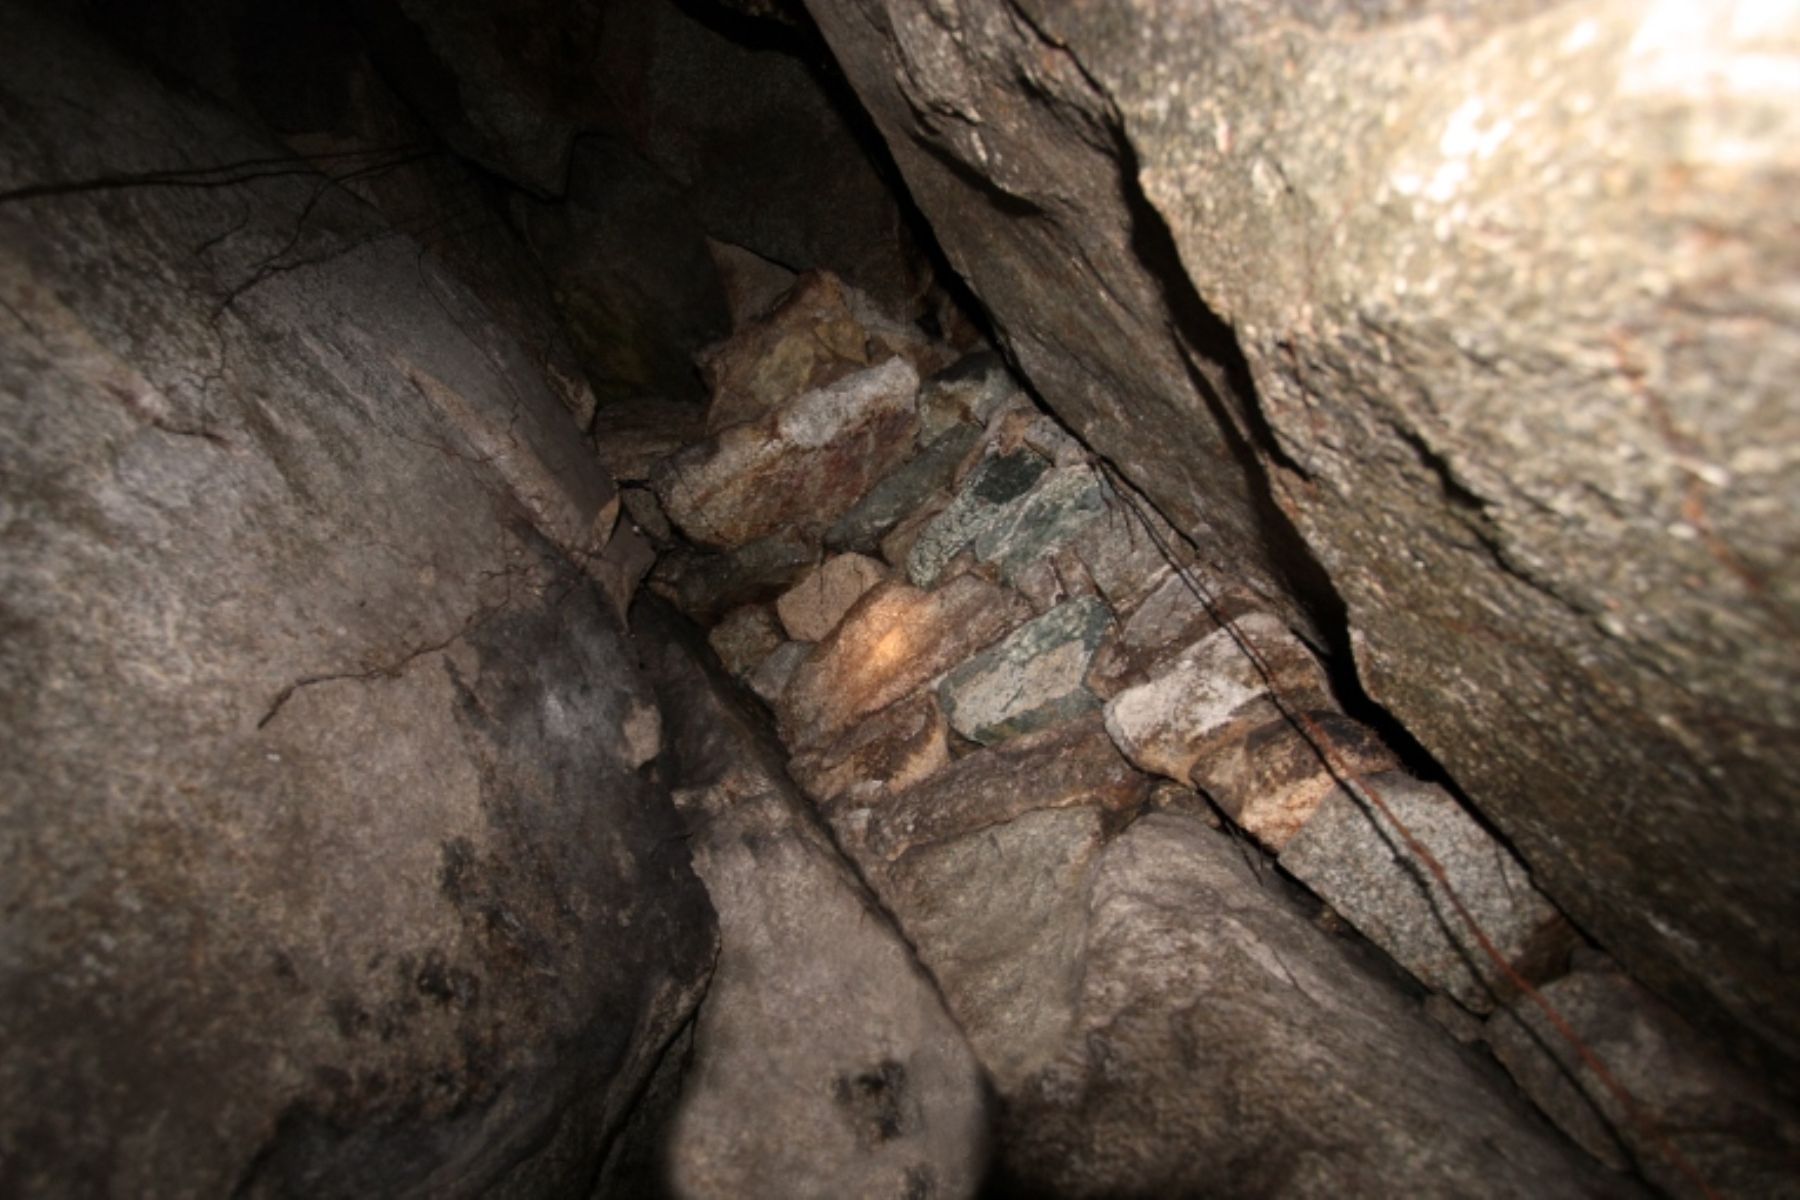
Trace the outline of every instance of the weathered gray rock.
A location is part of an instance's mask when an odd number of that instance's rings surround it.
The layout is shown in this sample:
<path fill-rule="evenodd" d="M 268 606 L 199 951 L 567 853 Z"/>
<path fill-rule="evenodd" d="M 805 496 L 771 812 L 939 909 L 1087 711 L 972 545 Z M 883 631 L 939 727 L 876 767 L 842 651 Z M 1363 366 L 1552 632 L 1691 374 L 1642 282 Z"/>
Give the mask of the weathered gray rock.
<path fill-rule="evenodd" d="M 1209 595 L 1218 596 L 1233 588 L 1242 592 L 1244 585 L 1228 567 L 1200 562 L 1192 545 L 1145 498 L 1113 475 L 1105 478 L 1106 512 L 1104 518 L 1084 526 L 1071 544 L 1073 552 L 1108 603 L 1121 617 L 1131 614 L 1174 575 L 1174 569 L 1180 565 Z"/>
<path fill-rule="evenodd" d="M 868 552 L 878 546 L 884 536 L 905 518 L 919 510 L 930 497 L 949 486 L 959 465 L 964 461 L 980 437 L 979 427 L 966 423 L 956 423 L 940 433 L 918 455 L 875 484 L 856 506 L 842 516 L 825 534 L 825 543 L 828 548 Z"/>
<path fill-rule="evenodd" d="M 1191 818 L 1159 814 L 1143 818 L 1108 845 L 1092 868 L 1074 1023 L 1060 1056 L 1009 1095 L 999 1152 L 1009 1182 L 1029 1194 L 1086 1195 L 1332 1196 L 1374 1194 L 1533 1196 L 1632 1194 L 1631 1187 L 1612 1183 L 1524 1109 L 1512 1091 L 1424 1019 L 1411 1002 L 1288 904 L 1276 879 L 1254 875 L 1229 837 Z"/>
<path fill-rule="evenodd" d="M 875 587 L 860 601 L 830 638 L 819 644 L 798 671 L 782 700 L 781 719 L 784 738 L 796 750 L 810 749 L 857 723 L 861 718 L 903 698 L 1029 618 L 1029 610 L 1021 599 L 975 576 L 958 576 L 934 592 L 924 592 L 893 580 Z"/>
<path fill-rule="evenodd" d="M 1776 933 L 1800 921 L 1800 819 L 1774 799 L 1799 793 L 1800 666 L 1796 666 L 1795 427 L 1790 378 L 1800 360 L 1789 199 L 1800 170 L 1799 112 L 1777 85 L 1800 56 L 1800 27 L 1785 10 L 1588 0 L 1560 6 L 1326 3 L 1307 6 L 969 1 L 820 3 L 809 6 L 932 225 L 1039 395 L 1200 542 L 1247 566 L 1255 591 L 1278 577 L 1268 535 L 1295 521 L 1344 600 L 1364 682 L 1442 762 L 1571 914 L 1659 989 L 1714 1024 L 1724 1015 L 1793 1071 L 1800 1062 L 1800 1010 L 1786 1000 L 1793 972 Z"/>
<path fill-rule="evenodd" d="M 1022 447 L 1031 449 L 1057 467 L 1092 465 L 1091 455 L 1066 427 L 1022 390 L 1008 399 L 990 418 L 987 441 L 994 452 L 1005 452 Z"/>
<path fill-rule="evenodd" d="M 500 1196 L 520 1177 L 567 1189 L 588 1176 L 707 976 L 712 924 L 666 795 L 637 772 L 658 744 L 654 703 L 601 596 L 578 571 L 612 491 L 528 353 L 422 248 L 214 106 L 191 102 L 21 5 L 0 8 L 0 505 L 11 533 L 0 550 L 0 939 L 0 1188 L 13 1195 Z M 142 176 L 219 162 L 280 165 L 238 182 L 151 186 Z"/>
<path fill-rule="evenodd" d="M 781 772 L 779 750 L 756 733 L 760 726 L 729 702 L 723 681 L 709 678 L 666 616 L 640 609 L 639 644 L 656 657 L 659 695 L 668 714 L 677 801 L 689 823 L 695 863 L 720 916 L 721 955 L 695 1030 L 693 1061 L 669 1138 L 668 1175 L 678 1194 L 697 1197 L 969 1195 L 982 1177 L 986 1119 L 979 1066 L 935 988 Z"/>
<path fill-rule="evenodd" d="M 846 803 L 871 804 L 884 795 L 908 789 L 950 762 L 946 721 L 931 691 L 921 691 L 911 697 L 888 706 L 818 750 L 796 756 L 789 764 L 789 772 L 808 796 L 827 810 L 842 796 Z"/>
<path fill-rule="evenodd" d="M 912 515 L 904 518 L 881 539 L 879 547 L 882 559 L 900 570 L 905 570 L 914 547 L 923 534 L 950 503 L 951 497 L 946 493 L 936 493 L 928 498 Z"/>
<path fill-rule="evenodd" d="M 1235 398 L 1217 361 L 1221 331 L 1187 289 L 1155 212 L 1127 207 L 1136 189 L 1134 164 L 1120 160 L 1111 102 L 1085 74 L 1069 43 L 1041 35 L 1034 21 L 1068 22 L 1069 4 L 1036 2 L 1027 9 L 997 0 L 968 0 L 952 8 L 886 0 L 809 4 L 815 21 L 883 136 L 950 261 L 993 315 L 1002 346 L 1062 419 L 1150 494 L 1185 530 L 1218 529 L 1243 572 L 1271 592 L 1279 575 L 1231 438 L 1209 418 L 1209 397 Z M 1139 12 L 1106 25 L 1106 10 L 1088 19 L 1130 46 L 1135 27 L 1157 28 L 1157 21 Z M 1151 64 L 1139 65 L 1145 79 L 1160 78 Z M 1170 296 L 1189 306 L 1171 314 Z"/>
<path fill-rule="evenodd" d="M 1307 649 L 1274 618 L 1263 612 L 1236 617 L 1231 628 L 1219 627 L 1183 651 L 1168 670 L 1152 680 L 1120 692 L 1105 704 L 1107 728 L 1124 753 L 1139 767 L 1187 784 L 1197 764 L 1283 714 L 1269 697 L 1269 681 L 1236 640 L 1245 637 L 1271 672 L 1276 689 L 1291 706 L 1310 710 L 1331 708 L 1322 673 Z"/>
<path fill-rule="evenodd" d="M 1038 614 L 1042 615 L 1065 602 L 1083 597 L 1100 598 L 1089 574 L 1067 546 L 1062 546 L 1007 576 L 1011 586 L 1023 596 Z"/>
<path fill-rule="evenodd" d="M 1043 729 L 1099 707 L 1100 701 L 1084 684 L 1090 660 L 1113 617 L 1103 601 L 1091 596 L 1069 601 L 1019 627 L 1000 642 L 947 674 L 938 690 L 950 724 L 965 737 L 987 744 Z"/>
<path fill-rule="evenodd" d="M 741 677 L 747 675 L 785 641 L 781 626 L 770 606 L 766 604 L 754 604 L 740 607 L 726 614 L 708 633 L 708 642 L 727 670 L 734 675 Z"/>
<path fill-rule="evenodd" d="M 656 545 L 667 545 L 674 533 L 653 493 L 648 488 L 627 486 L 620 489 L 620 496 L 625 512 L 623 519 L 630 521 L 638 531 Z"/>
<path fill-rule="evenodd" d="M 974 538 L 975 554 L 981 561 L 995 564 L 1009 581 L 1050 552 L 1068 542 L 1105 511 L 1100 480 L 1093 469 L 1084 465 L 1052 468 L 1031 491 L 1008 506 L 1006 511 Z"/>
<path fill-rule="evenodd" d="M 778 709 L 781 699 L 794 676 L 814 648 L 811 643 L 785 642 L 767 656 L 750 674 L 746 681 L 754 693 L 767 704 Z"/>
<path fill-rule="evenodd" d="M 663 462 L 651 480 L 671 520 L 690 538 L 703 545 L 731 548 L 791 527 L 824 530 L 910 452 L 916 421 L 917 372 L 905 359 L 896 357 L 794 398 L 762 420 L 737 424 Z"/>
<path fill-rule="evenodd" d="M 1475 1012 L 1486 1013 L 1514 991 L 1446 898 L 1443 887 L 1409 849 L 1387 815 L 1335 788 L 1281 851 L 1280 863 L 1427 986 L 1446 992 Z M 1399 772 L 1371 774 L 1358 783 L 1376 795 L 1443 868 L 1456 893 L 1497 949 L 1528 981 L 1549 978 L 1566 964 L 1573 936 L 1565 921 L 1534 887 L 1523 867 L 1444 791 Z"/>
<path fill-rule="evenodd" d="M 922 529 L 907 556 L 907 575 L 916 586 L 932 587 L 950 560 L 1002 517 L 1008 504 L 1029 491 L 1050 465 L 1043 457 L 1023 448 L 986 457 L 970 474 L 949 506 Z"/>
<path fill-rule="evenodd" d="M 1085 939 L 1087 872 L 1108 835 L 1144 802 L 1148 780 L 1122 759 L 1095 716 L 968 755 L 909 789 L 874 797 L 853 789 L 829 810 L 841 843 L 853 854 L 944 991 L 949 1004 L 1004 1099 L 1063 1048 L 1073 1019 Z"/>
<path fill-rule="evenodd" d="M 887 568 L 878 561 L 859 554 L 849 553 L 833 556 L 802 578 L 776 602 L 776 610 L 790 638 L 800 641 L 821 641 L 836 629 L 846 612 L 871 588 L 887 577 Z"/>
<path fill-rule="evenodd" d="M 1126 688 L 1144 683 L 1168 670 L 1183 651 L 1217 628 L 1216 611 L 1234 619 L 1255 610 L 1253 603 L 1239 591 L 1212 597 L 1213 607 L 1209 607 L 1186 578 L 1171 571 L 1164 574 L 1161 583 L 1124 618 L 1097 651 L 1088 677 L 1089 686 L 1107 700 Z"/>
<path fill-rule="evenodd" d="M 1088 874 L 1106 839 L 1106 816 L 1098 808 L 1079 804 L 1073 807 L 1027 808 L 969 836 L 924 845 L 891 864 L 873 863 L 866 873 L 945 993 L 946 1000 L 1004 1102 L 1065 1048 L 1075 1019 L 1087 925 L 1086 898 Z"/>
<path fill-rule="evenodd" d="M 1622 1168 L 1633 1159 L 1646 1176 L 1673 1197 L 1702 1195 L 1691 1171 L 1718 1196 L 1790 1196 L 1800 1175 L 1800 1116 L 1780 1103 L 1741 1068 L 1708 1052 L 1685 1021 L 1615 968 L 1592 964 L 1542 987 L 1542 994 L 1638 1104 L 1638 1114 L 1629 1115 L 1534 1005 L 1523 999 L 1489 1019 L 1485 1033 L 1495 1053 L 1534 1102 L 1596 1158 Z"/>

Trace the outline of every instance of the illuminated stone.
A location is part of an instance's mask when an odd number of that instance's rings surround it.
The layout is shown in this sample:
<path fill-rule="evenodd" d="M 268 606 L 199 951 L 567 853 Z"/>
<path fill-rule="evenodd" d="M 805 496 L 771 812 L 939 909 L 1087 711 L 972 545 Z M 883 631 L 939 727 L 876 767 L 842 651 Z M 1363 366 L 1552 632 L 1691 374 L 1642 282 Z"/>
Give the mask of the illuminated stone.
<path fill-rule="evenodd" d="M 788 744 L 798 751 L 818 747 L 865 716 L 901 699 L 1031 617 L 1029 608 L 1020 597 L 976 576 L 963 574 L 930 593 L 893 580 L 876 586 L 850 611 L 834 633 L 819 646 L 797 672 L 781 704 L 781 725 Z"/>
<path fill-rule="evenodd" d="M 776 610 L 789 636 L 798 641 L 821 641 L 835 629 L 846 612 L 872 587 L 887 576 L 887 568 L 878 561 L 859 554 L 844 554 L 833 557 L 801 579 L 777 601 Z"/>
<path fill-rule="evenodd" d="M 732 426 L 657 465 L 651 480 L 669 518 L 696 544 L 732 548 L 794 526 L 813 531 L 815 537 L 862 498 L 871 485 L 911 454 L 917 423 L 915 407 L 918 375 L 904 358 L 894 358 L 797 397 L 762 419 Z"/>
<path fill-rule="evenodd" d="M 795 757 L 788 766 L 791 775 L 811 799 L 823 806 L 854 789 L 862 800 L 909 788 L 949 762 L 946 721 L 932 694 L 923 691 L 892 705 L 859 723 L 821 750 Z"/>

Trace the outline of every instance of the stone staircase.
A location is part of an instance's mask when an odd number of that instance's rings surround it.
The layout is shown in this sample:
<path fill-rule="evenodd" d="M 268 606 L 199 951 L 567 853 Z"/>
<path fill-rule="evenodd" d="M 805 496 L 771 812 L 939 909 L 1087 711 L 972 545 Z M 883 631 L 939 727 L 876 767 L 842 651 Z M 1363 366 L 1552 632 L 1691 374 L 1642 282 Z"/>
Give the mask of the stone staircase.
<path fill-rule="evenodd" d="M 1630 1011 L 1664 1054 L 1679 1054 L 1681 1026 L 1580 940 L 1510 852 L 1442 788 L 1408 774 L 1376 733 L 1342 713 L 1320 661 L 1263 600 L 1240 587 L 1039 409 L 991 351 L 950 348 L 884 319 L 834 278 L 810 275 L 703 363 L 715 398 L 705 415 L 643 411 L 618 443 L 655 449 L 612 464 L 634 524 L 663 550 L 649 586 L 705 627 L 718 660 L 768 707 L 797 785 L 936 984 L 998 1097 L 998 1176 L 1028 1194 L 1414 1192 L 1540 1195 L 1631 1192 L 1635 1185 L 1570 1152 L 1461 1041 L 1489 1040 L 1525 1092 L 1597 1160 L 1690 1191 L 1646 1122 L 1627 1120 L 1518 993 L 1517 983 L 1608 1001 L 1574 1005 L 1596 1028 Z M 1635 1081 L 1652 1122 L 1677 1129 L 1699 1097 L 1747 1093 L 1712 1063 L 1672 1091 L 1657 1077 Z M 1509 968 L 1501 971 L 1409 846 L 1423 846 Z M 1695 1160 L 1719 1157 L 1704 1136 L 1686 1136 L 1681 1150 Z"/>

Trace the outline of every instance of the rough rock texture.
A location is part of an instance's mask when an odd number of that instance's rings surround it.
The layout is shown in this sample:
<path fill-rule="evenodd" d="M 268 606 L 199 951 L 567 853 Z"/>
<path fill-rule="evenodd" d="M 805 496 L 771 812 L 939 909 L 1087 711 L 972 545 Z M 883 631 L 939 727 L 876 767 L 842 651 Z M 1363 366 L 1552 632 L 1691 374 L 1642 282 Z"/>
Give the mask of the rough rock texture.
<path fill-rule="evenodd" d="M 887 577 L 887 568 L 876 560 L 854 553 L 833 556 L 800 580 L 776 602 L 776 610 L 790 638 L 801 641 L 821 641 L 836 629 L 846 612 L 871 588 Z"/>
<path fill-rule="evenodd" d="M 1086 806 L 1110 812 L 1128 813 L 1144 800 L 1149 781 L 1118 754 L 1096 716 L 969 754 L 915 786 L 874 802 L 856 841 L 877 858 L 892 860 L 918 848 L 978 834 L 1035 810 Z"/>
<path fill-rule="evenodd" d="M 1145 817 L 1109 844 L 1089 871 L 1088 918 L 1073 1026 L 1060 1056 L 1009 1097 L 1000 1153 L 1015 1185 L 1025 1194 L 1256 1197 L 1374 1195 L 1584 1196 L 1631 1193 L 1609 1182 L 1527 1111 L 1492 1072 L 1469 1059 L 1399 995 L 1286 904 L 1272 879 L 1257 879 L 1229 838 L 1190 818 L 1160 814 Z"/>
<path fill-rule="evenodd" d="M 877 586 L 861 600 L 831 637 L 819 644 L 797 672 L 783 698 L 781 713 L 784 737 L 796 750 L 813 747 L 870 714 L 904 697 L 1027 619 L 1031 613 L 1021 600 L 976 576 L 958 576 L 936 591 L 925 593 L 894 580 Z"/>
<path fill-rule="evenodd" d="M 734 425 L 662 463 L 653 474 L 653 485 L 670 519 L 695 541 L 706 546 L 733 548 L 792 527 L 823 529 L 854 505 L 879 477 L 898 464 L 908 452 L 916 427 L 917 372 L 904 358 L 893 358 L 792 398 L 760 420 Z"/>
<path fill-rule="evenodd" d="M 817 543 L 802 530 L 786 527 L 724 553 L 707 553 L 683 546 L 661 557 L 650 577 L 650 587 L 696 619 L 710 621 L 737 607 L 775 600 L 817 563 Z"/>
<path fill-rule="evenodd" d="M 965 547 L 1005 518 L 1011 504 L 1029 492 L 1050 465 L 1043 457 L 1028 449 L 1018 448 L 988 456 L 979 463 L 963 483 L 954 500 L 922 529 L 907 556 L 907 574 L 914 584 L 925 588 L 935 584 L 947 565 Z"/>
<path fill-rule="evenodd" d="M 866 719 L 819 750 L 794 757 L 788 768 L 795 780 L 812 800 L 827 809 L 841 796 L 849 796 L 849 802 L 868 803 L 878 796 L 907 788 L 949 763 L 947 724 L 933 694 L 923 690 L 912 698 L 895 703 Z"/>
<path fill-rule="evenodd" d="M 601 596 L 572 565 L 617 518 L 609 486 L 527 352 L 421 248 L 216 108 L 180 100 L 129 65 L 8 4 L 0 15 L 0 512 L 7 531 L 0 556 L 0 914 L 0 1190 L 9 1195 L 504 1195 L 522 1179 L 565 1189 L 590 1176 L 627 1104 L 690 1009 L 713 952 L 712 924 L 666 796 L 636 771 L 658 747 L 656 710 Z"/>
<path fill-rule="evenodd" d="M 946 675 L 938 690 L 951 725 L 964 737 L 987 744 L 1049 727 L 1099 707 L 1099 699 L 1086 689 L 1084 681 L 1092 655 L 1111 620 L 1111 612 L 1095 597 L 1084 597 L 1059 606 L 1020 627 L 992 648 L 975 656 Z"/>
<path fill-rule="evenodd" d="M 1318 663 L 1280 623 L 1265 613 L 1253 613 L 1236 619 L 1232 628 L 1218 628 L 1183 650 L 1167 671 L 1110 699 L 1105 708 L 1108 728 L 1124 752 L 1141 768 L 1186 784 L 1198 764 L 1282 714 L 1268 696 L 1271 681 L 1288 703 L 1304 708 L 1324 708 L 1330 704 Z M 1236 639 L 1246 638 L 1273 673 L 1267 680 Z"/>
<path fill-rule="evenodd" d="M 1799 969 L 1787 931 L 1800 919 L 1796 757 L 1796 530 L 1794 277 L 1800 261 L 1789 201 L 1800 170 L 1800 108 L 1791 103 L 1800 29 L 1788 6 L 1587 0 L 1563 4 L 1230 3 L 818 0 L 809 7 L 945 247 L 1044 400 L 1203 544 L 1245 561 L 1254 584 L 1271 515 L 1255 503 L 1264 476 L 1345 600 L 1361 676 L 1517 846 L 1548 891 L 1631 968 L 1701 1017 L 1731 1019 L 1793 1070 L 1800 1061 L 1800 1011 L 1785 998 Z"/>
<path fill-rule="evenodd" d="M 1790 1196 L 1800 1175 L 1800 1122 L 1742 1070 L 1698 1047 L 1692 1029 L 1646 991 L 1609 965 L 1589 965 L 1547 985 L 1542 993 L 1639 1102 L 1639 1115 L 1628 1115 L 1533 1006 L 1522 1001 L 1488 1021 L 1485 1036 L 1525 1092 L 1568 1133 L 1600 1160 L 1620 1165 L 1634 1158 L 1645 1174 L 1674 1197 L 1701 1195 L 1691 1178 L 1669 1156 L 1663 1138 L 1719 1196 Z"/>
<path fill-rule="evenodd" d="M 924 845 L 889 866 L 877 866 L 868 873 L 888 910 L 895 913 L 921 958 L 933 974 L 1001 1097 L 1009 1097 L 1063 1049 L 1073 1025 L 1082 969 L 1087 920 L 1085 892 L 1088 872 L 1105 841 L 1105 815 L 1091 806 L 1029 808 L 974 835 Z M 1065 798 L 1053 792 L 1045 800 Z"/>
<path fill-rule="evenodd" d="M 1442 887 L 1401 843 L 1391 821 L 1381 812 L 1334 787 L 1300 830 L 1281 848 L 1280 863 L 1425 984 L 1450 994 L 1473 1011 L 1490 1012 L 1496 994 L 1505 999 L 1512 989 L 1444 897 Z M 1367 763 L 1362 778 L 1451 877 L 1458 895 L 1503 956 L 1528 980 L 1541 980 L 1562 970 L 1573 938 L 1565 922 L 1539 893 L 1520 864 L 1441 789 L 1398 772 L 1377 772 Z"/>
<path fill-rule="evenodd" d="M 773 610 L 766 604 L 744 605 L 728 613 L 708 632 L 708 642 L 728 671 L 739 676 L 749 673 L 784 641 L 781 627 Z"/>
<path fill-rule="evenodd" d="M 703 436 L 704 414 L 698 405 L 675 403 L 664 397 L 652 396 L 610 401 L 593 414 L 591 429 L 596 453 L 615 481 L 648 481 L 656 464 Z"/>
<path fill-rule="evenodd" d="M 1155 215 L 1124 203 L 1134 166 L 1123 160 L 1110 106 L 1068 51 L 1033 31 L 1031 6 L 988 0 L 924 6 L 897 0 L 809 4 L 813 17 L 877 126 L 951 262 L 980 297 L 1013 358 L 1062 419 L 1141 484 L 1160 481 L 1150 494 L 1189 531 L 1215 525 L 1242 559 L 1241 567 L 1276 592 L 1259 518 L 1228 437 L 1203 416 L 1227 388 L 1206 351 L 1216 349 L 1219 331 L 1188 312 L 1170 313 L 1167 262 L 1144 260 L 1151 249 L 1172 260 Z M 1199 352 L 1184 345 L 1183 333 L 1200 340 Z"/>
<path fill-rule="evenodd" d="M 925 341 L 916 331 L 881 316 L 869 298 L 846 286 L 840 278 L 825 271 L 804 274 L 765 317 L 738 330 L 732 337 L 706 350 L 697 360 L 710 395 L 706 430 L 715 433 L 741 422 L 758 420 L 802 395 L 898 355 L 923 362 L 928 354 Z"/>
<path fill-rule="evenodd" d="M 1212 798 L 1226 815 L 1268 849 L 1279 852 L 1311 820 L 1345 774 L 1358 779 L 1396 767 L 1395 756 L 1372 731 L 1334 712 L 1303 712 L 1304 728 L 1284 714 L 1256 727 L 1196 764 L 1188 776 Z M 1360 858 L 1351 874 L 1376 891 L 1393 888 L 1410 891 L 1410 881 L 1395 877 L 1383 856 Z M 1317 841 L 1327 856 L 1340 850 L 1334 839 L 1340 835 L 1360 842 L 1359 831 L 1335 825 Z M 1459 821 L 1479 832 L 1471 818 L 1446 794 L 1445 822 Z M 1329 745 L 1330 763 L 1321 755 L 1314 739 Z M 1489 841 L 1481 844 L 1505 854 Z"/>
<path fill-rule="evenodd" d="M 640 644 L 657 660 L 658 695 L 670 717 L 668 765 L 691 834 L 695 865 L 720 915 L 720 959 L 695 1029 L 694 1061 L 669 1138 L 669 1178 L 678 1195 L 692 1197 L 958 1196 L 972 1194 L 984 1168 L 986 1116 L 979 1066 L 935 988 L 781 771 L 778 749 L 752 718 L 730 701 L 725 681 L 709 677 L 669 615 L 643 608 L 636 624 Z"/>
<path fill-rule="evenodd" d="M 946 429 L 924 447 L 918 455 L 877 482 L 866 496 L 826 532 L 825 543 L 830 548 L 867 551 L 875 549 L 888 531 L 919 509 L 928 498 L 951 485 L 956 471 L 979 440 L 980 427 L 959 422 Z"/>
<path fill-rule="evenodd" d="M 1093 470 L 1084 466 L 1068 466 L 1049 470 L 1032 490 L 1009 506 L 999 519 L 975 538 L 973 544 L 978 560 L 995 564 L 1007 580 L 1016 583 L 1020 575 L 1048 554 L 1072 539 L 1104 511 L 1101 483 Z"/>
<path fill-rule="evenodd" d="M 1214 616 L 1184 578 L 1170 571 L 1152 593 L 1112 632 L 1097 651 L 1089 674 L 1089 686 L 1107 700 L 1125 688 L 1142 683 L 1168 669 L 1184 647 L 1190 646 L 1217 628 Z M 1241 615 L 1242 606 L 1237 604 L 1235 613 L 1228 606 L 1220 609 L 1230 616 Z"/>
<path fill-rule="evenodd" d="M 811 643 L 785 642 L 768 655 L 745 680 L 756 695 L 773 708 L 778 708 L 782 697 L 794 676 L 814 648 Z"/>
<path fill-rule="evenodd" d="M 921 440 L 932 441 L 957 424 L 984 426 L 1005 403 L 1020 394 L 1020 387 L 999 355 L 990 349 L 968 355 L 928 377 L 920 390 Z"/>

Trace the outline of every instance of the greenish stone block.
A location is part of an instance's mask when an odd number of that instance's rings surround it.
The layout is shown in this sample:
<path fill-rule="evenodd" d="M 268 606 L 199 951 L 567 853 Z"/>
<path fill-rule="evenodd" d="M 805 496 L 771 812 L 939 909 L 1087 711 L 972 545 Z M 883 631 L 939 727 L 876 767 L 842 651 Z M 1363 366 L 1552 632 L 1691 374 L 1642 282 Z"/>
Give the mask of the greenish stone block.
<path fill-rule="evenodd" d="M 876 483 L 869 493 L 825 533 L 825 544 L 830 550 L 872 553 L 885 533 L 918 508 L 936 491 L 949 485 L 957 466 L 974 446 L 982 431 L 975 426 L 960 422 L 941 434 L 917 456 Z"/>
<path fill-rule="evenodd" d="M 1069 466 L 1049 471 L 1030 491 L 1010 504 L 975 539 L 976 554 L 981 560 L 999 565 L 1008 581 L 1013 580 L 1018 572 L 1076 536 L 1087 524 L 1105 513 L 1105 502 L 1100 481 L 1094 470 L 1086 466 Z"/>
<path fill-rule="evenodd" d="M 939 697 L 951 725 L 965 737 L 986 744 L 1045 729 L 1099 707 L 1100 701 L 1083 683 L 1088 666 L 1114 614 L 1098 597 L 1086 596 L 1066 602 L 1019 628 L 1005 639 L 948 673 L 939 687 Z"/>
<path fill-rule="evenodd" d="M 952 503 L 924 529 L 907 560 L 907 576 L 916 587 L 933 587 L 946 564 L 997 520 L 1007 505 L 1027 493 L 1049 468 L 1049 462 L 1029 450 L 1021 449 L 985 459 L 972 473 Z"/>

